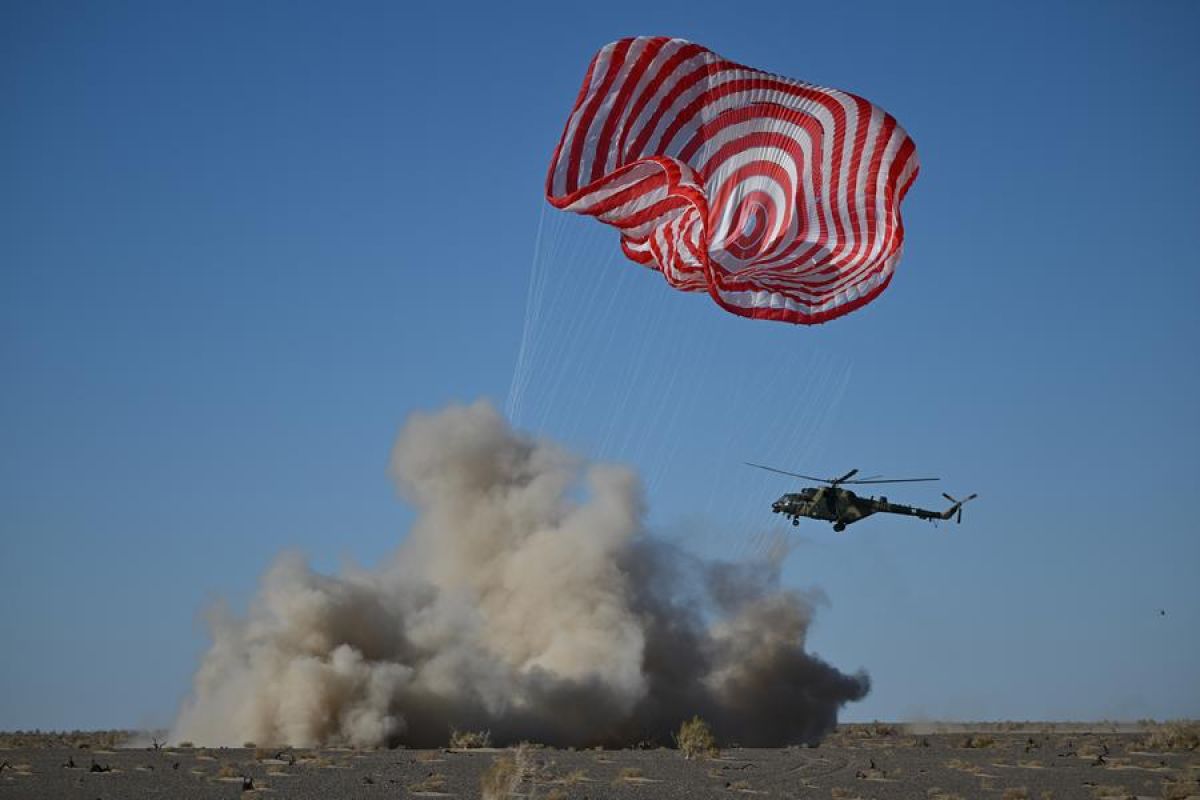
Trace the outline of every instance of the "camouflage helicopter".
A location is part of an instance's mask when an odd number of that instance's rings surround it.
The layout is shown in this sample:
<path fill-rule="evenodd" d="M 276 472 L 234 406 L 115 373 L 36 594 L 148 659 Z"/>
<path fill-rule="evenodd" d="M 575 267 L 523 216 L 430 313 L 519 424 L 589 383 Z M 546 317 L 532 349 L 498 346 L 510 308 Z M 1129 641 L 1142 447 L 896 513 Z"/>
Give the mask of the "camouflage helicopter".
<path fill-rule="evenodd" d="M 957 515 L 957 522 L 961 524 L 962 506 L 976 497 L 977 493 L 960 500 L 944 493 L 944 497 L 952 503 L 950 509 L 940 512 L 892 503 L 885 497 L 860 497 L 852 491 L 839 487 L 846 485 L 897 483 L 937 481 L 938 478 L 881 479 L 877 476 L 856 480 L 851 479 L 859 472 L 855 469 L 838 478 L 824 479 L 790 472 L 763 465 L 745 462 L 749 466 L 824 484 L 826 486 L 802 488 L 800 492 L 785 494 L 772 504 L 772 511 L 789 517 L 794 525 L 799 525 L 800 518 L 804 517 L 833 522 L 833 530 L 840 533 L 849 525 L 876 513 L 888 513 L 912 516 L 931 521 L 948 520 Z"/>

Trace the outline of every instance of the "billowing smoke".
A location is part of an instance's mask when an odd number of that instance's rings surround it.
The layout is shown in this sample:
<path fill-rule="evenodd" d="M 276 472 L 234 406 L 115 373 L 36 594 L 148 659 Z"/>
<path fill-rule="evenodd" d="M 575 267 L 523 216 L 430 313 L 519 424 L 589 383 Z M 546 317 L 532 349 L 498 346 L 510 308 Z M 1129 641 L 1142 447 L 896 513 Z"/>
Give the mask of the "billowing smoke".
<path fill-rule="evenodd" d="M 526 740 L 558 745 L 666 743 L 681 721 L 697 713 L 709 721 L 721 741 L 763 746 L 815 741 L 834 726 L 840 705 L 863 697 L 870 687 L 865 674 L 845 675 L 804 650 L 815 598 L 779 586 L 779 558 L 739 565 L 701 561 L 645 532 L 638 478 L 628 468 L 583 464 L 552 444 L 518 436 L 489 404 L 482 402 L 409 419 L 391 455 L 394 479 L 419 512 L 413 529 L 386 566 L 332 577 L 315 573 L 296 555 L 284 555 L 269 569 L 246 618 L 215 612 L 211 621 L 213 643 L 195 675 L 194 690 L 175 723 L 172 738 L 206 744 L 318 744 L 444 746 L 451 729 L 489 730 L 497 744 Z"/>

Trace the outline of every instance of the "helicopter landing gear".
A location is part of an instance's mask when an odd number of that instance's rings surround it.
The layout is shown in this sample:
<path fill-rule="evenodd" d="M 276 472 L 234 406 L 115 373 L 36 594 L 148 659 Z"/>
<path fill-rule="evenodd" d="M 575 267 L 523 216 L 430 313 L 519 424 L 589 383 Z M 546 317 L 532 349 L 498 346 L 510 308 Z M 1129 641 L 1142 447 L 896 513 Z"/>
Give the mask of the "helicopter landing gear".
<path fill-rule="evenodd" d="M 838 533 L 840 533 L 844 531 L 846 527 L 845 523 L 838 522 L 833 526 L 833 530 Z"/>

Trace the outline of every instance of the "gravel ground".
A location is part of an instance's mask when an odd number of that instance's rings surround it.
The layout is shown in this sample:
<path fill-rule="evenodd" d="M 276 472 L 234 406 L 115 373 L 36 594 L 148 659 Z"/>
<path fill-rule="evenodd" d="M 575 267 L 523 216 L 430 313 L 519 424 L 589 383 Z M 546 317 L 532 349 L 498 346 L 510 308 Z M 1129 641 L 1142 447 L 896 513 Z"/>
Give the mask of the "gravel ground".
<path fill-rule="evenodd" d="M 385 750 L 381 751 L 176 748 L 110 749 L 23 740 L 18 747 L 0 748 L 0 798 L 85 798 L 91 800 L 126 798 L 319 798 L 480 797 L 486 772 L 499 777 L 498 760 L 511 767 L 497 797 L 580 798 L 678 798 L 756 796 L 794 798 L 919 798 L 923 800 L 1119 798 L 1200 798 L 1200 752 L 1149 752 L 1141 733 L 1121 730 L 1096 731 L 1060 726 L 1023 730 L 942 729 L 925 734 L 873 726 L 847 726 L 828 738 L 819 748 L 725 749 L 718 758 L 687 761 L 674 749 L 570 751 L 532 747 L 460 751 Z"/>

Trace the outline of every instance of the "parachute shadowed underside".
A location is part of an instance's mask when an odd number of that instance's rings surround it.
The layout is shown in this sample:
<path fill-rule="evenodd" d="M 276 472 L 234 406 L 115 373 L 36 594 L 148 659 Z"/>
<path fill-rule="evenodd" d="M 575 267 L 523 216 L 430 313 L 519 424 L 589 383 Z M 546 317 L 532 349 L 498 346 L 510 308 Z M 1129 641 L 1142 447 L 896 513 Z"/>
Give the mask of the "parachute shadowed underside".
<path fill-rule="evenodd" d="M 869 302 L 887 286 L 902 253 L 903 232 L 899 205 L 919 171 L 914 143 L 891 115 L 858 96 L 777 76 L 735 64 L 698 45 L 664 37 L 636 37 L 608 44 L 593 58 L 549 169 L 545 194 L 554 207 L 592 216 L 619 229 L 623 251 L 630 259 L 660 271 L 672 286 L 687 291 L 707 291 L 725 310 L 748 317 L 814 325 L 841 316 Z"/>

